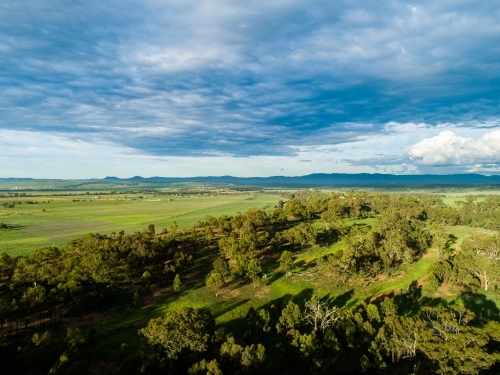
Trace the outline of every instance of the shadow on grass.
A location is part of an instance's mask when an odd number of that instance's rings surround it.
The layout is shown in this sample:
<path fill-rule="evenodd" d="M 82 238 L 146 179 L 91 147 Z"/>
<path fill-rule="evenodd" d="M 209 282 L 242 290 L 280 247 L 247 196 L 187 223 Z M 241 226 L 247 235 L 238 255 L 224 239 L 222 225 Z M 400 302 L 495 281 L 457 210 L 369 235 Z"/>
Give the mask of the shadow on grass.
<path fill-rule="evenodd" d="M 328 298 L 325 302 L 332 306 L 337 306 L 335 307 L 341 308 L 345 306 L 350 301 L 349 305 L 353 305 L 355 304 L 357 300 L 351 301 L 352 295 L 353 297 L 355 290 L 351 289 L 337 296 L 332 296 Z"/>
<path fill-rule="evenodd" d="M 500 311 L 496 305 L 494 301 L 488 299 L 485 295 L 478 293 L 468 292 L 464 292 L 459 297 L 462 301 L 465 307 L 470 310 L 474 312 L 477 318 L 482 319 L 492 320 L 499 321 L 500 316 L 499 315 Z"/>
<path fill-rule="evenodd" d="M 236 302 L 228 304 L 228 303 L 221 301 L 212 306 L 211 309 L 213 316 L 215 319 L 237 308 L 242 305 L 246 304 L 246 303 L 251 299 L 247 298 Z"/>
<path fill-rule="evenodd" d="M 1 230 L 6 230 L 4 231 L 13 230 L 18 230 L 30 227 L 34 226 L 33 225 L 29 225 L 13 224 L 5 224 L 8 225 L 4 228 L 1 228 Z"/>
<path fill-rule="evenodd" d="M 285 272 L 281 271 L 276 271 L 268 275 L 266 279 L 264 279 L 266 285 L 270 285 L 276 281 L 284 276 L 285 276 Z"/>
<path fill-rule="evenodd" d="M 263 309 L 268 310 L 272 318 L 271 324 L 272 328 L 276 324 L 277 320 L 281 314 L 283 308 L 291 301 L 298 305 L 303 309 L 306 302 L 311 299 L 314 291 L 312 288 L 306 288 L 296 295 L 286 294 L 278 298 L 272 300 L 261 306 L 258 310 Z M 221 324 L 220 326 L 224 328 L 227 332 L 231 332 L 236 336 L 242 337 L 245 332 L 247 324 L 246 323 L 246 319 L 243 315 L 242 317 L 236 318 Z M 248 298 L 245 302 L 241 301 L 243 303 L 237 303 L 231 306 L 233 309 L 249 301 Z"/>
<path fill-rule="evenodd" d="M 293 269 L 294 267 L 295 272 L 304 272 L 316 266 L 316 261 L 311 261 L 306 263 L 306 261 L 305 260 L 301 260 L 295 263 Z"/>

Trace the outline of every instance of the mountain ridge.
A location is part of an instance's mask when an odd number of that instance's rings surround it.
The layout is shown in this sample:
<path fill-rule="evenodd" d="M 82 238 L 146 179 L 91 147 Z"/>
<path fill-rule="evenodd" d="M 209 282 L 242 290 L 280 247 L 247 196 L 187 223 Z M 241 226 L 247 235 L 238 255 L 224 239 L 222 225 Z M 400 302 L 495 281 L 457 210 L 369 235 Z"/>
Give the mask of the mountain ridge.
<path fill-rule="evenodd" d="M 100 179 L 96 178 L 88 179 L 45 179 L 23 178 L 0 178 L 0 183 L 19 182 L 48 182 L 52 181 L 63 182 L 77 181 L 96 182 L 135 183 L 167 183 L 186 182 L 213 183 L 243 185 L 250 185 L 268 187 L 365 187 L 371 186 L 375 187 L 418 186 L 449 186 L 500 185 L 500 175 L 462 174 L 435 175 L 431 174 L 411 175 L 401 175 L 374 173 L 361 173 L 357 174 L 339 173 L 316 173 L 302 176 L 280 176 L 258 177 L 212 176 L 180 177 L 167 177 L 155 176 L 149 177 L 135 176 L 128 178 L 122 178 L 110 176 Z"/>

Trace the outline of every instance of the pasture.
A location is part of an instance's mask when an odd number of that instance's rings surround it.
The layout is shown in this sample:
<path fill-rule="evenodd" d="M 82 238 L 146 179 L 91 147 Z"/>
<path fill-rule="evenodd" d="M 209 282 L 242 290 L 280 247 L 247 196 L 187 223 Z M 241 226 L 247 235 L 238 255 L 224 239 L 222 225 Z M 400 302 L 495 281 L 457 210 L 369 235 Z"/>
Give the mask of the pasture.
<path fill-rule="evenodd" d="M 280 199 L 280 195 L 274 194 L 250 192 L 250 193 L 231 192 L 223 195 L 202 195 L 159 197 L 152 194 L 147 194 L 81 195 L 64 196 L 46 195 L 31 197 L 0 197 L 0 221 L 11 227 L 7 230 L 0 230 L 0 252 L 6 252 L 13 256 L 30 254 L 36 248 L 47 246 L 62 246 L 68 241 L 82 236 L 90 232 L 106 234 L 123 230 L 128 233 L 146 228 L 150 224 L 154 224 L 156 229 L 169 228 L 171 222 L 175 220 L 180 229 L 188 228 L 207 215 L 218 217 L 222 215 L 232 215 L 238 212 L 244 212 L 251 208 L 273 208 Z M 30 201 L 38 203 L 26 203 Z"/>

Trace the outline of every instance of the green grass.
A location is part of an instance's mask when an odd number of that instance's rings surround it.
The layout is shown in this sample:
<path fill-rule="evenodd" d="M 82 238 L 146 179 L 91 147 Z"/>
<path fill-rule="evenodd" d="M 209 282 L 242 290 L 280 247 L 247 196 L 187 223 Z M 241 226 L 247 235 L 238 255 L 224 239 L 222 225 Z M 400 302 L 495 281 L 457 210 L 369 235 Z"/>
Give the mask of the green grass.
<path fill-rule="evenodd" d="M 280 199 L 279 195 L 260 193 L 233 193 L 218 196 L 164 197 L 159 198 L 146 194 L 143 199 L 130 200 L 130 195 L 103 196 L 99 199 L 90 199 L 97 195 L 85 196 L 58 197 L 54 196 L 7 198 L 0 198 L 0 204 L 22 201 L 13 208 L 0 207 L 0 221 L 15 228 L 8 230 L 0 230 L 0 252 L 5 251 L 12 255 L 27 255 L 38 247 L 55 245 L 61 247 L 68 241 L 82 236 L 90 232 L 103 234 L 123 230 L 128 233 L 145 228 L 150 224 L 154 224 L 157 229 L 168 228 L 172 221 L 176 221 L 180 229 L 191 227 L 198 220 L 202 220 L 207 215 L 218 217 L 224 214 L 232 215 L 238 212 L 244 212 L 251 208 L 273 208 Z M 38 204 L 25 204 L 29 200 L 38 201 Z M 73 203 L 73 199 L 88 200 Z M 52 203 L 42 203 L 50 199 Z"/>

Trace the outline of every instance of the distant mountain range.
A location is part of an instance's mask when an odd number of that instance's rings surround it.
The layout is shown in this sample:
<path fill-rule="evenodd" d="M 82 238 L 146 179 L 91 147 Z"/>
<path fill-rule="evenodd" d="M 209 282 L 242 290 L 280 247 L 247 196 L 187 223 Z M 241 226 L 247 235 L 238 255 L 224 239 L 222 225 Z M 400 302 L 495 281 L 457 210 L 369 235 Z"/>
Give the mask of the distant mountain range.
<path fill-rule="evenodd" d="M 136 185 L 151 184 L 156 185 L 160 184 L 183 183 L 191 182 L 196 183 L 231 184 L 249 186 L 274 187 L 374 187 L 443 186 L 461 186 L 500 185 L 500 175 L 487 176 L 478 174 L 427 175 L 408 175 L 374 174 L 363 173 L 359 174 L 324 174 L 320 173 L 294 177 L 279 176 L 265 177 L 251 177 L 247 178 L 228 176 L 184 177 L 154 177 L 146 178 L 138 176 L 130 178 L 119 178 L 109 176 L 103 179 L 71 180 L 60 180 L 17 178 L 0 178 L 0 183 L 27 182 L 62 182 L 115 183 Z"/>
<path fill-rule="evenodd" d="M 139 176 L 126 179 L 122 179 L 114 177 L 107 177 L 103 180 L 117 182 L 145 182 L 162 183 L 185 182 L 215 183 L 272 187 L 284 187 L 372 187 L 393 186 L 423 186 L 478 185 L 500 185 L 500 175 L 487 176 L 478 174 L 431 175 L 403 175 L 381 174 L 370 174 L 366 173 L 358 174 L 342 174 L 334 173 L 332 174 L 312 174 L 303 176 L 291 177 L 282 176 L 262 177 L 252 177 L 246 178 L 227 176 L 213 177 L 215 176 L 181 178 L 159 177 L 144 178 Z"/>

